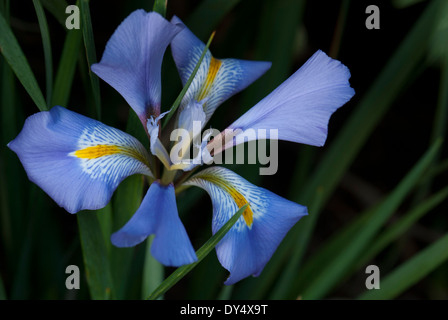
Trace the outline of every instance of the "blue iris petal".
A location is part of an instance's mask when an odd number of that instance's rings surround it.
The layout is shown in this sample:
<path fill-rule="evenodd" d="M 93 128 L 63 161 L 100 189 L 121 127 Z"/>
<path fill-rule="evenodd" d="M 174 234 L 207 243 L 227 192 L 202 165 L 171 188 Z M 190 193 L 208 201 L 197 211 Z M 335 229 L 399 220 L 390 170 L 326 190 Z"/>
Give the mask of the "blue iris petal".
<path fill-rule="evenodd" d="M 103 207 L 108 203 L 113 192 L 121 181 L 132 174 L 139 173 L 152 176 L 147 160 L 149 156 L 145 149 L 138 140 L 121 131 L 105 125 L 100 122 L 81 115 L 61 107 L 56 106 L 49 111 L 40 112 L 29 117 L 19 135 L 12 141 L 8 145 L 19 157 L 30 179 L 41 188 L 61 206 L 71 213 L 77 212 L 84 209 L 98 209 Z"/>
<path fill-rule="evenodd" d="M 155 181 L 151 185 L 138 210 L 128 222 L 125 226 L 111 236 L 111 240 L 114 245 L 120 247 L 129 247 L 134 246 L 142 242 L 151 234 L 155 234 L 151 249 L 151 253 L 158 261 L 167 266 L 178 266 L 195 262 L 197 259 L 195 252 L 184 227 L 178 215 L 174 189 L 173 185 L 164 186 Z"/>
<path fill-rule="evenodd" d="M 243 131 L 253 129 L 278 130 L 278 139 L 318 146 L 324 145 L 327 137 L 327 129 L 330 117 L 336 110 L 352 98 L 354 91 L 349 82 L 350 74 L 349 69 L 340 62 L 329 57 L 323 52 L 319 50 L 295 73 L 272 92 L 228 127 L 234 130 L 239 129 Z"/>
<path fill-rule="evenodd" d="M 242 205 L 244 201 L 248 203 L 252 213 L 252 223 L 250 218 L 246 220 L 243 215 L 219 243 L 216 248 L 218 258 L 223 267 L 230 271 L 230 275 L 225 284 L 232 284 L 251 275 L 258 276 L 275 251 L 278 246 L 287 233 L 299 219 L 307 214 L 307 208 L 283 198 L 261 187 L 257 187 L 230 170 L 222 167 L 212 167 L 199 172 L 184 184 L 198 186 L 207 191 L 212 200 L 213 208 L 212 230 L 215 234 Z M 240 204 L 236 203 L 236 198 Z"/>
<path fill-rule="evenodd" d="M 206 122 L 209 120 L 216 108 L 229 98 L 247 87 L 265 73 L 271 66 L 271 62 L 259 61 L 250 61 L 235 59 L 214 59 L 209 49 L 194 79 L 182 101 L 181 109 L 189 103 L 193 99 L 198 101 L 207 98 L 207 102 L 203 109 L 206 114 Z M 171 22 L 184 28 L 172 41 L 171 46 L 173 57 L 183 84 L 185 85 L 200 58 L 205 46 L 183 23 L 178 17 L 174 16 Z"/>
<path fill-rule="evenodd" d="M 160 112 L 161 88 L 161 68 L 164 52 L 175 35 L 180 31 L 181 27 L 172 24 L 157 13 L 153 12 L 148 13 L 143 10 L 136 10 L 128 16 L 114 32 L 107 44 L 101 60 L 98 64 L 91 65 L 92 71 L 118 91 L 135 111 L 146 128 L 146 119 L 151 115 L 157 116 Z"/>
<path fill-rule="evenodd" d="M 216 247 L 218 257 L 222 265 L 231 272 L 225 283 L 227 285 L 233 284 L 251 275 L 258 276 L 272 256 L 280 243 L 291 228 L 302 216 L 307 215 L 307 208 L 283 198 L 263 188 L 258 188 L 258 192 L 268 199 L 266 208 L 264 214 L 255 220 L 251 228 L 235 229 L 231 230 Z M 221 224 L 215 224 L 212 229 L 220 230 Z"/>

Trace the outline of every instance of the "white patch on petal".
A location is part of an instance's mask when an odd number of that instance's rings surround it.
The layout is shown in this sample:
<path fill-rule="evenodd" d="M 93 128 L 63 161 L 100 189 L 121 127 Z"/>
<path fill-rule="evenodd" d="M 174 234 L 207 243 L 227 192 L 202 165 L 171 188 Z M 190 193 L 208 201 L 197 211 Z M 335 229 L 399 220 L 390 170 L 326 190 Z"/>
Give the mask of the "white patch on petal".
<path fill-rule="evenodd" d="M 113 128 L 102 126 L 94 126 L 96 127 L 85 128 L 78 141 L 77 150 L 68 154 L 71 156 L 79 158 L 81 168 L 84 173 L 88 174 L 91 179 L 99 179 L 106 182 L 110 182 L 115 185 L 124 177 L 136 173 L 141 173 L 153 177 L 148 165 L 148 153 L 138 140 L 127 134 Z M 110 147 L 110 151 L 98 156 L 98 152 L 94 154 L 90 151 L 83 152 L 83 150 L 92 150 L 99 147 Z M 93 155 L 89 157 L 89 152 Z M 79 156 L 81 152 L 83 156 Z"/>
<path fill-rule="evenodd" d="M 215 78 L 209 94 L 207 104 L 204 110 L 206 114 L 206 122 L 210 119 L 214 112 L 220 104 L 224 101 L 226 97 L 232 94 L 239 83 L 243 75 L 243 71 L 238 60 L 234 59 L 224 59 Z"/>
<path fill-rule="evenodd" d="M 268 208 L 269 200 L 263 192 L 260 192 L 260 188 L 250 183 L 230 170 L 220 167 L 213 167 L 204 170 L 193 177 L 184 184 L 189 185 L 194 185 L 205 189 L 209 194 L 213 202 L 213 206 L 215 214 L 213 215 L 214 223 L 211 225 L 222 225 L 230 219 L 232 215 L 236 213 L 240 208 L 235 201 L 231 193 L 233 189 L 242 195 L 249 205 L 252 212 L 253 223 L 257 223 L 256 220 L 262 217 Z M 236 230 L 241 231 L 252 228 L 246 222 L 243 216 L 235 223 L 234 227 Z M 213 230 L 215 233 L 217 230 Z"/>

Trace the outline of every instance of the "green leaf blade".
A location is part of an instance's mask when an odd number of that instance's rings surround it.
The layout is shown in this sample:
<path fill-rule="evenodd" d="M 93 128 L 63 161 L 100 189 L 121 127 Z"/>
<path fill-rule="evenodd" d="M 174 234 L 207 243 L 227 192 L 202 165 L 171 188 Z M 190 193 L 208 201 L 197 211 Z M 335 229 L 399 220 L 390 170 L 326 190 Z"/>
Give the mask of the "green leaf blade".
<path fill-rule="evenodd" d="M 66 107 L 68 103 L 73 81 L 82 41 L 82 32 L 79 30 L 69 30 L 66 36 L 55 80 L 52 101 L 51 105 L 53 106 L 57 105 Z"/>
<path fill-rule="evenodd" d="M 0 14 L 0 50 L 8 63 L 40 111 L 44 111 L 47 110 L 47 105 L 33 73 L 26 58 L 17 41 L 17 40 L 8 24 L 2 14 Z"/>
<path fill-rule="evenodd" d="M 169 0 L 155 0 L 154 3 L 153 7 L 153 11 L 158 13 L 164 17 L 166 16 L 167 5 L 167 1 Z"/>
<path fill-rule="evenodd" d="M 101 119 L 101 100 L 99 80 L 98 76 L 91 71 L 90 66 L 97 62 L 96 52 L 94 40 L 93 31 L 88 0 L 81 0 L 80 3 L 81 25 L 83 36 L 89 73 L 96 113 L 98 119 Z"/>
<path fill-rule="evenodd" d="M 376 209 L 366 224 L 354 236 L 355 241 L 348 242 L 343 251 L 339 252 L 336 259 L 326 266 L 319 276 L 314 279 L 314 280 L 303 293 L 303 299 L 320 299 L 334 287 L 350 267 L 379 230 L 395 211 L 407 195 L 417 183 L 433 160 L 441 146 L 441 140 L 438 140 L 422 157 L 413 168 L 393 191 Z"/>
<path fill-rule="evenodd" d="M 423 250 L 389 274 L 380 284 L 380 289 L 368 291 L 360 295 L 358 299 L 363 300 L 390 299 L 396 298 L 402 293 L 420 280 L 443 263 L 448 260 L 448 233 L 440 239 Z"/>
<path fill-rule="evenodd" d="M 41 33 L 44 52 L 45 67 L 46 85 L 46 95 L 47 107 L 50 108 L 51 104 L 53 85 L 53 70 L 52 53 L 50 37 L 46 16 L 41 3 L 40 0 L 33 0 L 33 2 L 38 19 L 40 31 Z"/>
<path fill-rule="evenodd" d="M 97 300 L 107 300 L 114 297 L 114 293 L 108 252 L 105 242 L 102 229 L 96 214 L 100 214 L 100 211 L 92 212 L 83 211 L 78 213 L 77 214 L 79 229 L 87 280 L 89 287 L 91 298 Z"/>

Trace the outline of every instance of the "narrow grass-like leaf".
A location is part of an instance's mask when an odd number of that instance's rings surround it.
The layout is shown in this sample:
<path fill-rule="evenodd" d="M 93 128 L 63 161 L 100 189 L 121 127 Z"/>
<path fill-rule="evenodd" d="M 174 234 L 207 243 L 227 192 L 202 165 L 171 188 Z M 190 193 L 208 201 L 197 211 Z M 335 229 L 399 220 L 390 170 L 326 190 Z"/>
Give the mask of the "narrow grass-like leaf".
<path fill-rule="evenodd" d="M 304 145 L 300 147 L 297 163 L 292 174 L 293 176 L 290 181 L 291 187 L 289 190 L 294 190 L 294 193 L 300 194 L 303 189 L 307 187 L 306 182 L 309 178 L 311 174 L 312 170 L 311 169 L 315 163 L 316 159 L 315 159 L 317 151 L 315 147 Z M 297 182 L 299 181 L 303 182 L 300 184 Z"/>
<path fill-rule="evenodd" d="M 198 260 L 194 263 L 177 268 L 153 293 L 147 297 L 147 300 L 154 300 L 163 294 L 173 286 L 179 281 L 198 264 L 208 255 L 225 235 L 232 227 L 240 217 L 248 205 L 246 204 L 237 211 L 204 245 L 196 252 Z"/>
<path fill-rule="evenodd" d="M 300 292 L 305 288 L 309 287 L 310 284 L 324 269 L 333 260 L 345 249 L 347 244 L 355 238 L 358 231 L 363 229 L 376 210 L 376 206 L 370 209 L 351 222 L 342 230 L 326 241 L 322 247 L 314 254 L 310 257 L 300 270 L 300 275 L 295 279 L 294 292 L 290 292 L 291 296 Z M 358 268 L 366 263 L 390 243 L 395 240 L 409 228 L 421 217 L 443 201 L 448 195 L 448 188 L 445 188 L 429 198 L 411 210 L 392 226 L 378 236 L 372 244 L 367 247 L 357 259 L 354 265 L 347 272 L 347 274 L 358 269 Z M 272 297 L 277 296 L 273 293 Z"/>
<path fill-rule="evenodd" d="M 308 288 L 315 278 L 319 276 L 324 270 L 341 252 L 345 250 L 348 243 L 355 239 L 360 230 L 364 229 L 378 208 L 376 206 L 371 208 L 348 225 L 342 230 L 326 241 L 324 245 L 304 264 L 294 285 L 294 291 L 290 293 L 293 296 L 301 293 L 303 289 Z M 389 244 L 396 239 L 415 223 L 419 218 L 437 205 L 447 197 L 448 193 L 448 187 L 423 202 L 406 214 L 402 218 L 376 238 L 370 245 L 366 247 L 353 265 L 347 269 L 346 275 L 353 271 L 357 270 Z"/>
<path fill-rule="evenodd" d="M 92 25 L 88 0 L 80 0 L 81 27 L 83 35 L 84 43 L 86 51 L 86 55 L 88 67 L 92 90 L 93 98 L 95 104 L 96 114 L 98 119 L 101 119 L 101 101 L 99 80 L 98 76 L 91 71 L 90 66 L 97 62 L 96 52 L 93 33 Z"/>
<path fill-rule="evenodd" d="M 448 49 L 445 49 L 443 56 L 441 57 L 440 66 L 440 77 L 437 106 L 436 111 L 434 118 L 434 123 L 432 127 L 432 133 L 431 140 L 434 141 L 438 138 L 445 136 L 447 131 L 448 111 Z M 448 35 L 448 31 L 445 31 L 444 35 Z M 448 4 L 445 12 L 448 13 Z M 448 29 L 446 26 L 445 29 Z"/>
<path fill-rule="evenodd" d="M 110 266 L 106 247 L 102 230 L 97 217 L 96 212 L 82 211 L 77 214 L 78 223 L 82 248 L 87 281 L 92 299 L 99 300 L 103 300 L 113 298 L 113 287 Z"/>
<path fill-rule="evenodd" d="M 26 58 L 23 53 L 11 29 L 1 13 L 0 15 L 0 50 L 8 63 L 38 108 L 42 111 L 47 109 L 45 100 L 35 78 Z"/>
<path fill-rule="evenodd" d="M 437 0 L 430 3 L 424 12 L 393 55 L 380 74 L 358 105 L 342 130 L 327 150 L 315 172 L 311 177 L 306 188 L 301 194 L 291 193 L 291 199 L 303 204 L 308 205 L 312 203 L 318 189 L 324 186 L 322 198 L 317 207 L 309 206 L 310 215 L 294 227 L 284 240 L 284 245 L 280 247 L 273 262 L 266 267 L 277 269 L 294 246 L 293 257 L 289 257 L 296 264 L 289 264 L 282 274 L 288 277 L 298 270 L 301 259 L 305 252 L 321 210 L 340 180 L 363 146 L 365 142 L 380 120 L 384 116 L 394 100 L 411 77 L 413 71 L 418 67 L 426 52 L 426 45 L 428 41 L 428 36 L 433 30 L 439 7 L 445 3 Z M 288 290 L 285 286 L 284 290 Z"/>
<path fill-rule="evenodd" d="M 66 8 L 67 8 L 68 4 L 66 0 L 41 0 L 42 4 L 57 20 L 65 29 L 65 23 L 67 16 L 65 12 Z"/>
<path fill-rule="evenodd" d="M 272 66 L 268 72 L 244 91 L 243 100 L 239 111 L 242 113 L 246 111 L 263 97 L 268 94 L 289 77 L 293 72 L 292 67 L 297 54 L 294 49 L 295 42 L 297 35 L 297 29 L 302 22 L 306 2 L 301 0 L 281 1 L 264 0 L 263 4 L 260 21 L 257 29 L 256 48 L 254 59 L 259 60 L 272 61 Z"/>
<path fill-rule="evenodd" d="M 120 184 L 113 197 L 113 209 L 112 232 L 121 229 L 137 210 L 141 203 L 143 195 L 143 177 L 140 175 L 134 175 L 127 178 Z M 135 253 L 135 248 L 120 248 L 113 246 L 111 248 L 111 267 L 114 284 L 114 288 L 116 293 L 115 297 L 118 299 L 124 299 L 130 280 L 130 276 L 129 272 L 132 260 Z M 137 125 L 141 127 L 139 120 Z M 110 243 L 110 239 L 106 240 Z"/>
<path fill-rule="evenodd" d="M 79 231 L 81 235 L 81 240 L 84 260 L 90 292 L 93 299 L 107 299 L 114 298 L 116 294 L 113 283 L 111 260 L 108 248 L 112 249 L 110 246 L 109 235 L 103 235 L 102 230 L 111 225 L 110 217 L 106 217 L 100 223 L 97 216 L 89 212 L 78 213 Z M 99 81 L 98 77 L 90 70 L 90 65 L 97 62 L 90 12 L 88 0 L 80 0 L 81 27 L 86 55 L 87 67 L 90 80 L 90 86 L 97 119 L 101 119 L 101 103 Z M 71 60 L 72 64 L 75 61 Z"/>
<path fill-rule="evenodd" d="M 345 247 L 331 263 L 327 264 L 319 276 L 316 276 L 303 293 L 302 297 L 305 299 L 318 299 L 322 298 L 340 281 L 346 270 L 351 266 L 384 224 L 395 211 L 419 180 L 424 172 L 432 162 L 441 145 L 441 140 L 437 140 L 412 169 L 385 200 L 379 205 L 370 218 L 360 230 L 354 236 L 353 241 L 346 243 Z"/>
<path fill-rule="evenodd" d="M 350 6 L 350 0 L 343 0 L 341 6 L 338 17 L 333 37 L 333 39 L 330 50 L 329 51 L 329 56 L 336 58 L 338 55 L 342 37 L 346 22 L 349 8 Z"/>
<path fill-rule="evenodd" d="M 313 280 L 321 274 L 327 265 L 331 263 L 350 241 L 352 241 L 361 228 L 363 228 L 375 212 L 377 206 L 375 206 L 362 214 L 351 222 L 344 228 L 330 238 L 307 260 L 294 280 L 294 285 L 290 285 L 294 290 L 288 293 L 291 297 L 295 295 L 301 295 L 303 289 L 309 287 Z M 285 294 L 281 286 L 276 286 L 270 297 L 273 298 L 283 297 Z"/>
<path fill-rule="evenodd" d="M 231 297 L 232 292 L 234 287 L 231 285 L 227 285 L 229 286 L 224 286 L 220 292 L 217 298 L 219 300 L 229 300 Z"/>
<path fill-rule="evenodd" d="M 166 16 L 167 5 L 167 1 L 169 0 L 155 0 L 154 3 L 153 7 L 153 11 L 158 13 L 164 17 Z"/>
<path fill-rule="evenodd" d="M 418 204 L 401 218 L 383 232 L 367 247 L 357 259 L 356 263 L 352 267 L 353 270 L 357 270 L 366 264 L 391 243 L 396 240 L 414 225 L 416 221 L 432 210 L 448 197 L 448 188 L 445 188 Z"/>
<path fill-rule="evenodd" d="M 403 9 L 416 4 L 423 1 L 424 0 L 393 0 L 392 3 L 395 7 Z"/>
<path fill-rule="evenodd" d="M 112 246 L 110 240 L 110 235 L 112 231 L 112 206 L 110 201 L 104 208 L 97 210 L 96 211 L 99 224 L 100 225 L 103 237 L 103 243 L 105 244 L 106 250 L 108 257 L 110 254 L 111 248 Z"/>
<path fill-rule="evenodd" d="M 13 283 L 11 291 L 10 298 L 14 300 L 19 299 L 27 299 L 31 298 L 32 290 L 31 282 L 33 269 L 32 261 L 33 251 L 37 245 L 36 237 L 39 236 L 38 222 L 41 217 L 40 213 L 47 209 L 43 197 L 43 193 L 35 184 L 28 187 L 30 191 L 26 198 L 27 202 L 25 210 L 30 215 L 26 216 L 22 216 L 21 225 L 22 232 L 21 234 L 23 238 L 20 242 L 20 246 L 17 246 L 19 251 L 18 259 L 17 259 Z"/>
<path fill-rule="evenodd" d="M 58 105 L 66 107 L 68 102 L 72 86 L 74 76 L 81 46 L 82 38 L 82 31 L 74 29 L 67 32 L 67 33 L 56 76 L 54 86 L 52 101 L 51 105 L 53 106 Z"/>
<path fill-rule="evenodd" d="M 440 65 L 440 80 L 439 85 L 438 98 L 436 110 L 434 116 L 431 135 L 431 141 L 435 141 L 437 138 L 441 138 L 445 137 L 447 132 L 448 112 L 448 50 L 446 50 L 441 58 Z M 432 184 L 433 178 L 432 176 L 428 176 L 428 179 L 423 183 L 421 187 L 420 192 L 416 198 L 417 201 L 424 197 L 428 194 Z M 434 165 L 436 165 L 439 160 L 439 157 L 434 160 Z M 448 35 L 448 32 L 444 33 Z"/>
<path fill-rule="evenodd" d="M 387 276 L 381 280 L 380 289 L 370 290 L 359 296 L 359 299 L 363 300 L 392 299 L 397 297 L 409 288 L 415 284 L 443 263 L 448 260 L 448 234 L 446 234 L 436 242 L 430 245 L 409 260 L 398 267 Z"/>
<path fill-rule="evenodd" d="M 165 127 L 178 108 L 181 102 L 196 74 L 201 64 L 214 37 L 215 33 L 213 32 L 210 37 L 197 63 L 192 73 L 178 96 L 172 106 L 169 113 L 167 115 L 164 122 L 163 127 Z"/>
<path fill-rule="evenodd" d="M 143 269 L 142 286 L 142 298 L 144 299 L 147 297 L 159 287 L 163 281 L 164 275 L 164 269 L 163 265 L 154 258 L 151 254 L 150 249 L 155 235 L 153 235 L 147 239 L 145 257 Z M 163 298 L 161 295 L 159 299 Z"/>
<path fill-rule="evenodd" d="M 51 104 L 53 85 L 53 70 L 52 53 L 50 37 L 46 16 L 41 3 L 40 0 L 33 0 L 33 2 L 37 16 L 42 39 L 44 55 L 45 65 L 46 87 L 46 95 L 47 107 L 50 108 Z"/>
<path fill-rule="evenodd" d="M 195 10 L 192 14 L 190 14 L 186 22 L 189 27 L 194 33 L 197 37 L 201 38 L 205 37 L 216 28 L 218 24 L 241 0 L 203 0 Z"/>

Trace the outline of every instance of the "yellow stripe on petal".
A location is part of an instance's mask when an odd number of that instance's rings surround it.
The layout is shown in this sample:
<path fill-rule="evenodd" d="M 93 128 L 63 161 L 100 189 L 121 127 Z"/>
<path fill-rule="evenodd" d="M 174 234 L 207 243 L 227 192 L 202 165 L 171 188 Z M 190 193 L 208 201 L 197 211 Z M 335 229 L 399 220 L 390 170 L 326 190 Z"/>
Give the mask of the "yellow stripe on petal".
<path fill-rule="evenodd" d="M 208 96 L 208 95 L 220 68 L 222 63 L 221 60 L 211 57 L 210 63 L 207 75 L 207 77 L 199 93 L 197 100 L 200 101 L 203 99 Z"/>
<path fill-rule="evenodd" d="M 121 153 L 121 148 L 117 146 L 113 145 L 97 145 L 95 146 L 90 146 L 80 150 L 75 151 L 74 154 L 76 157 L 86 159 L 95 159 L 104 156 L 111 155 L 119 153 Z"/>
<path fill-rule="evenodd" d="M 246 199 L 234 186 L 230 184 L 225 180 L 213 175 L 203 174 L 205 175 L 198 175 L 199 178 L 206 180 L 212 183 L 221 188 L 229 194 L 235 202 L 239 208 L 243 207 L 245 204 L 249 204 L 243 213 L 243 217 L 248 227 L 251 227 L 253 222 L 253 212 L 250 206 L 250 204 Z"/>
<path fill-rule="evenodd" d="M 91 146 L 78 150 L 71 154 L 82 159 L 96 159 L 105 156 L 113 155 L 118 154 L 122 155 L 129 156 L 143 163 L 148 166 L 149 166 L 147 159 L 136 150 L 125 146 L 110 145 L 98 144 L 100 145 Z"/>

